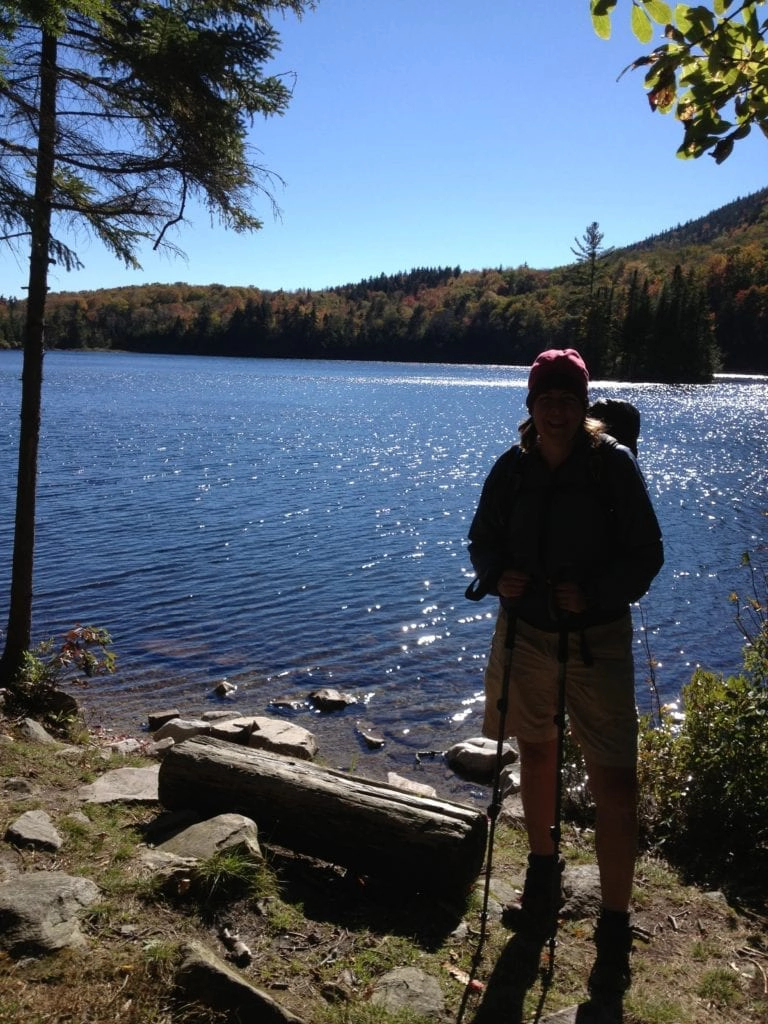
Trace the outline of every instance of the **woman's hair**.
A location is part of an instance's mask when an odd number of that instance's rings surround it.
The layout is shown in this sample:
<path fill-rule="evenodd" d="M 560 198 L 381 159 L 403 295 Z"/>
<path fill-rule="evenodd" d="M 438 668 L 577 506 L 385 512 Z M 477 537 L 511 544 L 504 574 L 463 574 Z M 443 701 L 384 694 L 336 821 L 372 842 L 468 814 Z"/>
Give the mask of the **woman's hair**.
<path fill-rule="evenodd" d="M 519 425 L 520 441 L 521 448 L 525 451 L 530 451 L 535 447 L 538 437 L 532 416 L 528 418 Z M 598 447 L 600 435 L 606 431 L 606 425 L 601 420 L 586 416 L 583 422 L 583 429 L 592 447 Z"/>

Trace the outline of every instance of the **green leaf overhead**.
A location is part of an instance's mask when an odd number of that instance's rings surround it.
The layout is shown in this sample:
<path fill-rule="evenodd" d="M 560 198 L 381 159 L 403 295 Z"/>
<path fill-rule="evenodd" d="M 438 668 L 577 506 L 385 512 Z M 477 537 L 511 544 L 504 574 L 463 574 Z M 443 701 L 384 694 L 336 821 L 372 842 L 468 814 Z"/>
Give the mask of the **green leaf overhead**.
<path fill-rule="evenodd" d="M 653 26 L 651 20 L 645 10 L 637 5 L 633 5 L 631 19 L 632 31 L 639 40 L 644 43 L 649 43 L 653 37 Z"/>
<path fill-rule="evenodd" d="M 752 127 L 757 127 L 768 137 L 768 62 L 766 0 L 747 0 L 738 4 L 730 0 L 714 0 L 708 5 L 677 4 L 674 9 L 660 0 L 629 0 L 630 23 L 635 36 L 645 45 L 652 45 L 654 23 L 663 25 L 665 42 L 635 59 L 626 70 L 646 69 L 644 81 L 651 110 L 672 114 L 681 122 L 682 138 L 676 154 L 682 158 L 696 158 L 707 153 L 721 164 L 733 151 L 735 144 L 749 134 Z M 597 35 L 605 39 L 610 38 L 610 25 L 606 28 L 604 20 L 610 21 L 618 4 L 597 5 L 593 0 L 590 8 Z"/>
<path fill-rule="evenodd" d="M 611 14 L 613 9 L 616 5 L 617 0 L 591 0 L 591 14 L 593 26 L 596 33 L 602 39 L 609 39 L 611 34 Z"/>
<path fill-rule="evenodd" d="M 670 6 L 663 0 L 646 0 L 644 5 L 650 17 L 657 23 L 662 25 L 672 21 L 672 11 Z"/>

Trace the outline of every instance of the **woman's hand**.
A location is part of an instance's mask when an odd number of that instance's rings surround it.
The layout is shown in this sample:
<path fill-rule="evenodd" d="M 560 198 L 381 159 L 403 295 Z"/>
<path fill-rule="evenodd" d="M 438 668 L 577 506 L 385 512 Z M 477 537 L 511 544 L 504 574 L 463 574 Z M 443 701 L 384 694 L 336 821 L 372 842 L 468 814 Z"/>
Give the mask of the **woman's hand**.
<path fill-rule="evenodd" d="M 522 596 L 530 580 L 529 574 L 510 569 L 503 572 L 497 583 L 497 588 L 498 594 L 502 597 L 510 599 L 516 599 Z"/>

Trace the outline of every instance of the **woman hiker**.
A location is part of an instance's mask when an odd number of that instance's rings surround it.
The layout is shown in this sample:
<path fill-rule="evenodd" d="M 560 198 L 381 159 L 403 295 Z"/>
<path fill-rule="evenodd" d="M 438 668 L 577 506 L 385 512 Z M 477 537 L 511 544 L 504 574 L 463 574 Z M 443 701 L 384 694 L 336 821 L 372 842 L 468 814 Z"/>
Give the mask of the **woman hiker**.
<path fill-rule="evenodd" d="M 604 434 L 604 424 L 588 416 L 588 371 L 578 351 L 567 349 L 541 352 L 530 369 L 526 404 L 530 415 L 520 426 L 520 442 L 499 458 L 486 479 L 469 534 L 469 554 L 477 575 L 475 598 L 489 592 L 500 597 L 497 623 L 486 669 L 484 735 L 499 740 L 499 732 L 516 737 L 520 755 L 521 792 L 530 852 L 521 902 L 505 911 L 505 918 L 524 937 L 541 946 L 556 933 L 562 864 L 556 854 L 555 827 L 558 755 L 558 693 L 564 684 L 568 722 L 583 752 L 597 815 L 595 841 L 603 904 L 595 932 L 596 959 L 588 980 L 593 1002 L 619 1001 L 630 982 L 631 929 L 629 912 L 637 848 L 637 714 L 635 702 L 630 604 L 644 595 L 664 562 L 660 529 L 634 454 Z M 508 684 L 506 707 L 500 706 L 505 680 Z M 512 658 L 505 674 L 505 656 Z"/>

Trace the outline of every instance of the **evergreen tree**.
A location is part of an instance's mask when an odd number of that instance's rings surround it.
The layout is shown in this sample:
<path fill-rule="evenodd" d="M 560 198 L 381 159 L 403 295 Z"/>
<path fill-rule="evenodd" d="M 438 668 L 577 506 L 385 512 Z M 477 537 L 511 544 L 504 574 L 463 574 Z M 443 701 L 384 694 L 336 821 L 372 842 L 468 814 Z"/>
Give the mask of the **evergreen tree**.
<path fill-rule="evenodd" d="M 248 154 L 246 131 L 254 116 L 283 113 L 291 96 L 288 86 L 277 77 L 263 76 L 262 67 L 278 48 L 279 38 L 267 19 L 268 13 L 291 10 L 299 16 L 312 0 L 223 0 L 19 0 L 1 5 L 0 20 L 0 237 L 18 248 L 29 245 L 29 277 L 24 343 L 19 461 L 10 605 L 5 647 L 0 664 L 0 681 L 12 684 L 30 645 L 36 492 L 45 320 L 49 262 L 56 261 L 71 269 L 80 262 L 66 239 L 73 226 L 87 229 L 128 266 L 138 266 L 136 252 L 144 240 L 175 251 L 170 231 L 183 221 L 190 196 L 197 196 L 229 227 L 237 231 L 257 229 L 262 223 L 249 206 L 254 193 L 269 194 L 270 175 Z"/>
<path fill-rule="evenodd" d="M 643 379 L 647 372 L 648 350 L 653 324 L 653 311 L 649 294 L 648 279 L 644 278 L 641 285 L 639 272 L 635 269 L 631 276 L 627 292 L 623 317 L 618 327 L 616 362 L 615 371 L 618 377 L 630 380 Z"/>
<path fill-rule="evenodd" d="M 576 279 L 579 288 L 586 291 L 586 296 L 578 294 L 578 328 L 575 336 L 568 343 L 578 347 L 594 374 L 601 372 L 608 357 L 613 297 L 612 287 L 598 286 L 598 262 L 611 251 L 602 246 L 604 235 L 600 230 L 598 222 L 591 222 L 581 239 L 574 238 L 575 246 L 570 249 L 576 257 L 577 266 L 581 271 Z"/>
<path fill-rule="evenodd" d="M 687 274 L 677 265 L 670 281 L 663 286 L 657 305 L 650 348 L 646 379 L 674 383 L 698 383 L 710 381 L 718 363 L 711 318 L 706 306 L 703 290 L 692 271 Z"/>
<path fill-rule="evenodd" d="M 571 251 L 576 257 L 577 263 L 586 266 L 589 295 L 593 295 L 595 287 L 598 261 L 612 250 L 602 246 L 604 235 L 600 230 L 598 222 L 592 222 L 586 229 L 581 239 L 574 238 L 575 247 L 571 247 Z"/>

